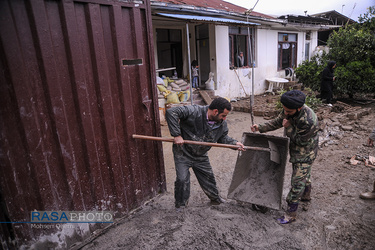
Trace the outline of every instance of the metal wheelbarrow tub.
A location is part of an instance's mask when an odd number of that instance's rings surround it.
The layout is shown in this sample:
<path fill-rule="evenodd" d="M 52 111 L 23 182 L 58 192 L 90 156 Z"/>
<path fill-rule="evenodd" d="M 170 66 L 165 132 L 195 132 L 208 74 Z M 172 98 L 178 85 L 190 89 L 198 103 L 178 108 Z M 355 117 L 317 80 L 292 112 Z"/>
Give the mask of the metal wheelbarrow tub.
<path fill-rule="evenodd" d="M 277 210 L 281 210 L 283 186 L 285 171 L 288 156 L 289 138 L 287 137 L 281 137 L 263 134 L 259 134 L 244 132 L 242 138 L 243 145 L 250 146 L 269 148 L 269 140 L 276 145 L 279 151 L 280 157 L 280 163 L 276 163 L 270 159 L 270 152 L 252 150 L 250 149 L 243 152 L 239 152 L 231 183 L 228 192 L 228 198 L 270 208 Z"/>

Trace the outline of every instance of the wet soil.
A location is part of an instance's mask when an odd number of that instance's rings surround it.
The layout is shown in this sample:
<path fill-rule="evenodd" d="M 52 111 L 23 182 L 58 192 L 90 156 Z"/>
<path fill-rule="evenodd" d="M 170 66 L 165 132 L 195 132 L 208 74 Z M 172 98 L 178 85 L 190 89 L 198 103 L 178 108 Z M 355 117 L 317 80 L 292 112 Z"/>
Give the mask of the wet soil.
<path fill-rule="evenodd" d="M 175 174 L 171 143 L 163 142 L 163 146 L 167 184 L 167 192 L 145 203 L 140 209 L 119 221 L 105 232 L 88 243 L 81 249 L 272 249 L 375 249 L 375 200 L 363 200 L 358 197 L 360 193 L 372 190 L 375 179 L 375 167 L 365 165 L 364 160 L 370 155 L 375 157 L 375 148 L 364 146 L 370 133 L 375 127 L 374 103 L 347 105 L 339 102 L 333 107 L 321 106 L 317 112 L 320 118 L 320 150 L 312 169 L 312 200 L 309 206 L 299 206 L 297 220 L 291 224 L 285 225 L 278 224 L 276 219 L 283 215 L 286 206 L 285 199 L 290 187 L 291 163 L 287 162 L 284 180 L 282 210 L 270 210 L 264 214 L 253 210 L 251 204 L 228 199 L 226 203 L 216 206 L 211 206 L 208 199 L 201 189 L 193 173 L 191 175 L 191 195 L 188 207 L 179 211 L 174 208 L 174 186 Z M 226 199 L 233 174 L 238 152 L 230 149 L 212 148 L 209 153 L 220 194 Z M 227 118 L 230 136 L 240 140 L 243 132 L 250 132 L 251 118 L 249 113 L 232 111 Z M 264 102 L 264 106 L 269 103 L 268 98 L 260 97 L 255 99 L 255 103 Z M 255 123 L 263 122 L 269 117 L 255 116 Z M 162 136 L 170 136 L 167 126 L 162 126 Z M 284 130 L 280 129 L 267 134 L 281 136 Z M 353 156 L 358 160 L 357 165 L 350 164 L 350 160 Z M 352 113 L 359 114 L 351 119 L 347 116 Z"/>

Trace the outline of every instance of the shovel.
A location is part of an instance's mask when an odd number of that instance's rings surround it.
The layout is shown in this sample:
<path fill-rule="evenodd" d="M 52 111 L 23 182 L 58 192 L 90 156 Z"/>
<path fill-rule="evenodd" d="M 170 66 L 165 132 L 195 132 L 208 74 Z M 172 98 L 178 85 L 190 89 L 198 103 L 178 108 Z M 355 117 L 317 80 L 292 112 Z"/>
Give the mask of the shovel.
<path fill-rule="evenodd" d="M 256 147 L 248 146 L 244 146 L 244 149 L 248 150 L 253 150 L 270 152 L 270 157 L 271 161 L 276 162 L 274 163 L 280 164 L 280 156 L 279 151 L 275 143 L 268 141 L 269 147 L 270 148 Z M 241 147 L 237 145 L 227 144 L 216 143 L 204 142 L 198 141 L 184 140 L 184 143 L 191 144 L 206 146 L 227 148 L 236 149 L 240 148 Z M 157 141 L 174 142 L 174 138 L 159 137 L 151 136 L 139 135 L 133 134 L 132 137 L 136 139 L 153 140 Z"/>

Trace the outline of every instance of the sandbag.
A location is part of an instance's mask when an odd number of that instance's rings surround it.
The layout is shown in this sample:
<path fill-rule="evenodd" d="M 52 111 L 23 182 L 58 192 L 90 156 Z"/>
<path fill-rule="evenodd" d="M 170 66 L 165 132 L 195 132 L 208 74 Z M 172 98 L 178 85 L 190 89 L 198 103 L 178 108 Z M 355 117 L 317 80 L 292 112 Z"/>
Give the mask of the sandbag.
<path fill-rule="evenodd" d="M 184 91 L 190 89 L 190 86 L 188 85 L 184 86 L 179 87 L 181 88 L 181 91 Z"/>
<path fill-rule="evenodd" d="M 170 85 L 172 88 L 179 88 L 179 85 L 175 84 L 177 83 L 171 82 Z"/>
<path fill-rule="evenodd" d="M 184 83 L 185 81 L 182 79 L 178 80 L 176 80 L 175 83 L 179 85 Z"/>
<path fill-rule="evenodd" d="M 164 92 L 164 98 L 168 98 L 166 97 L 172 92 L 170 90 L 166 90 L 166 92 Z"/>
<path fill-rule="evenodd" d="M 180 101 L 176 92 L 171 92 L 171 93 L 167 95 L 166 99 L 168 100 L 166 102 L 167 104 L 172 103 L 176 103 L 174 104 L 180 103 Z"/>
<path fill-rule="evenodd" d="M 168 89 L 163 85 L 158 84 L 157 86 L 159 91 L 162 92 L 164 92 Z"/>
<path fill-rule="evenodd" d="M 168 82 L 168 83 L 175 82 L 175 80 L 173 80 L 168 77 L 166 78 Z"/>
<path fill-rule="evenodd" d="M 157 84 L 162 84 L 163 86 L 164 82 L 163 79 L 157 76 L 156 79 L 157 80 Z"/>
<path fill-rule="evenodd" d="M 190 91 L 180 91 L 178 95 L 180 102 L 185 102 L 189 100 L 190 96 Z"/>
<path fill-rule="evenodd" d="M 180 87 L 183 86 L 188 85 L 188 83 L 184 81 L 177 83 L 176 81 L 177 86 L 178 84 Z"/>
<path fill-rule="evenodd" d="M 169 86 L 168 79 L 163 79 L 164 84 L 165 86 Z"/>
<path fill-rule="evenodd" d="M 209 78 L 205 83 L 205 89 L 208 90 L 214 90 L 214 82 L 213 77 L 214 79 L 214 73 L 212 72 L 209 73 Z"/>

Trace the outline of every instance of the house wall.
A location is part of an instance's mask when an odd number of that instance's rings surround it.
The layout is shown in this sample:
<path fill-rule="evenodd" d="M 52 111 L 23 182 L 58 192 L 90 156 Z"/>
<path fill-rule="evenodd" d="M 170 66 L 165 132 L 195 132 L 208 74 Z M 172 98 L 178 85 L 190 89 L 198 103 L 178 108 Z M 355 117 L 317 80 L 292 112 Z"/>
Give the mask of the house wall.
<path fill-rule="evenodd" d="M 215 90 L 215 95 L 226 97 L 231 99 L 250 95 L 252 91 L 252 74 L 254 74 L 254 94 L 257 95 L 264 93 L 268 87 L 268 83 L 265 78 L 276 77 L 285 77 L 285 70 L 278 71 L 277 67 L 278 59 L 278 32 L 289 33 L 293 33 L 298 35 L 297 52 L 297 66 L 305 59 L 305 31 L 264 28 L 264 26 L 257 26 L 255 32 L 256 41 L 255 44 L 255 69 L 247 68 L 229 69 L 229 30 L 227 25 L 221 25 L 209 24 L 210 61 L 210 72 L 214 72 Z M 186 39 L 186 24 L 182 22 L 166 22 L 170 24 L 162 24 L 154 23 L 154 33 L 157 28 L 167 28 L 174 29 L 178 28 L 182 30 L 182 34 L 184 62 L 184 76 L 186 77 L 189 73 L 188 49 Z M 190 44 L 190 62 L 196 58 L 195 27 L 196 23 L 189 24 Z M 312 31 L 309 51 L 310 59 L 317 45 L 317 31 Z M 157 55 L 155 51 L 156 64 L 157 62 Z M 154 37 L 156 38 L 155 32 Z"/>
<path fill-rule="evenodd" d="M 257 71 L 255 85 L 258 91 L 254 91 L 257 93 L 264 93 L 267 88 L 268 82 L 264 79 L 271 77 L 279 76 L 277 70 L 277 38 L 278 32 L 273 30 L 263 29 L 257 29 L 256 36 L 257 40 L 256 45 L 256 61 Z"/>
<path fill-rule="evenodd" d="M 251 69 L 241 69 L 231 70 L 229 67 L 229 47 L 228 26 L 215 26 L 215 36 L 216 46 L 215 50 L 216 56 L 216 64 L 217 74 L 215 74 L 215 94 L 224 97 L 232 98 L 241 97 L 251 94 L 251 77 L 249 77 L 249 72 L 251 75 Z"/>
<path fill-rule="evenodd" d="M 297 31 L 274 30 L 270 29 L 256 28 L 255 58 L 254 79 L 254 95 L 263 94 L 268 89 L 268 83 L 265 78 L 276 77 L 285 77 L 285 70 L 278 71 L 277 67 L 278 59 L 278 32 L 298 34 L 297 51 L 297 66 L 305 60 L 305 32 Z M 221 96 L 231 98 L 244 97 L 251 94 L 252 88 L 252 68 L 229 69 L 229 39 L 228 26 L 215 26 L 215 54 L 212 56 L 215 60 L 216 67 L 215 82 L 216 83 L 215 94 Z M 311 36 L 309 53 L 310 59 L 317 44 L 317 31 L 312 31 Z"/>

